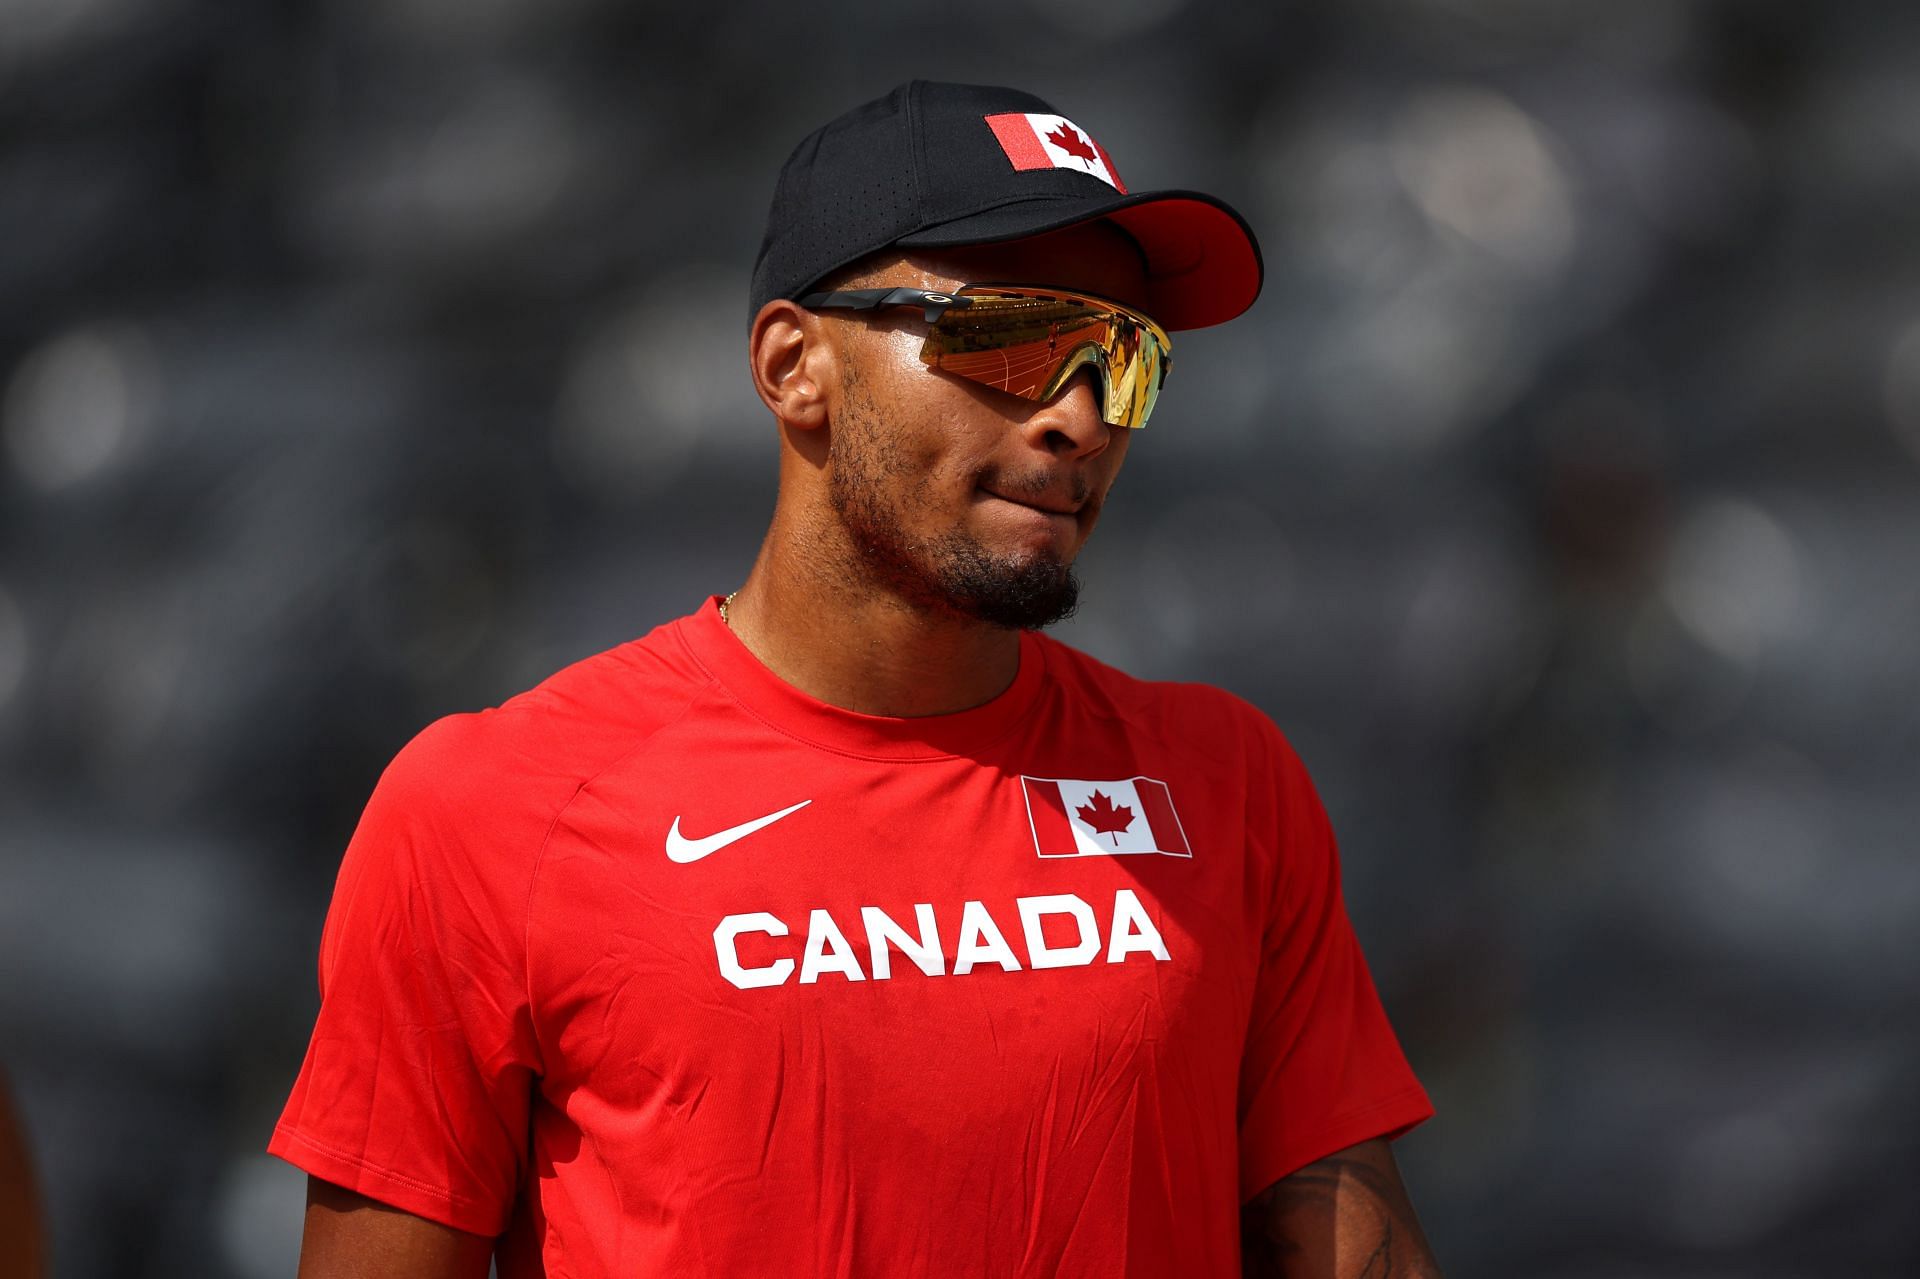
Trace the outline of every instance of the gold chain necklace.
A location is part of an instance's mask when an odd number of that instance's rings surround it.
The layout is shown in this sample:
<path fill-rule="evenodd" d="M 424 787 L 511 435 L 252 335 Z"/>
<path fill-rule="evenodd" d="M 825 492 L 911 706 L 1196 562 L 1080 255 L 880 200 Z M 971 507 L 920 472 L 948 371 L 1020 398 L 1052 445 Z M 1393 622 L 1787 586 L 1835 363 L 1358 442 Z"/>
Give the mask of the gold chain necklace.
<path fill-rule="evenodd" d="M 719 616 L 724 625 L 731 626 L 728 615 L 729 606 L 738 593 L 737 589 L 723 598 L 718 607 Z"/>

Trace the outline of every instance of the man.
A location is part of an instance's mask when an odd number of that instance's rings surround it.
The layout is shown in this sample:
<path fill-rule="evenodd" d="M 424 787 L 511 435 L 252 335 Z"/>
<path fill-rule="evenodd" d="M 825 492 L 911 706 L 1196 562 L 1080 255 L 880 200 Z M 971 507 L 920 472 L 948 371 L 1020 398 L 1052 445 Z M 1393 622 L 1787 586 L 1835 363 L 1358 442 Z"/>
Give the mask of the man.
<path fill-rule="evenodd" d="M 1265 717 L 1217 689 L 1140 683 L 1035 633 L 1074 605 L 1072 568 L 1166 372 L 1167 330 L 1223 322 L 1252 304 L 1262 273 L 1251 231 L 1226 205 L 1193 193 L 1126 194 L 1107 151 L 1037 98 L 1003 89 L 914 82 L 833 122 L 801 143 L 781 174 L 754 282 L 750 375 L 779 426 L 780 490 L 764 547 L 741 589 L 487 712 L 444 719 L 408 745 L 383 778 L 347 853 L 321 949 L 323 1004 L 311 1049 L 271 1148 L 313 1175 L 302 1275 L 483 1275 L 496 1243 L 501 1274 L 1229 1275 L 1251 1273 L 1342 1276 L 1435 1273 L 1384 1141 L 1431 1113 L 1389 1030 L 1342 908 L 1332 837 L 1304 769 Z"/>

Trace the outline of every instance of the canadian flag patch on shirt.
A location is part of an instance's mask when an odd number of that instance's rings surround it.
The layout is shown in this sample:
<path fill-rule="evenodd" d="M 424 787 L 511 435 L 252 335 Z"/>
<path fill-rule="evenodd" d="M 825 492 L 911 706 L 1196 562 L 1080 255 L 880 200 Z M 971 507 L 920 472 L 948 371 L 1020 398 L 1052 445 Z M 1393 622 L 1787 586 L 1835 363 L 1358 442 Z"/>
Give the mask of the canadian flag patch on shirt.
<path fill-rule="evenodd" d="M 1067 169 L 1090 174 L 1125 194 L 1126 189 L 1114 169 L 1110 156 L 1091 136 L 1063 116 L 1040 113 L 1003 113 L 984 117 L 1014 169 L 1019 171 L 1054 168 Z"/>
<path fill-rule="evenodd" d="M 1147 777 L 1101 781 L 1021 777 L 1037 853 L 1042 857 L 1068 857 L 1152 853 L 1191 858 L 1192 854 L 1166 784 Z"/>

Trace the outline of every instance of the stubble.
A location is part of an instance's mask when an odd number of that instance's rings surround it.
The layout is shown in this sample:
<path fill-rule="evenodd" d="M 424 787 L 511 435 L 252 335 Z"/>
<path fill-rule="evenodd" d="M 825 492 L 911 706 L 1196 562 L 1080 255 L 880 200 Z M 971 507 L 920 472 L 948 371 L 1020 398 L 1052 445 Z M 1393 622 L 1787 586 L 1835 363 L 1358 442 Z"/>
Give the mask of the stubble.
<path fill-rule="evenodd" d="M 829 448 L 829 499 L 857 556 L 846 568 L 856 593 L 885 590 L 915 607 L 1012 629 L 1039 629 L 1068 618 L 1077 608 L 1080 585 L 1071 565 L 1044 551 L 1023 555 L 996 554 L 959 527 L 933 537 L 916 536 L 906 528 L 904 512 L 930 506 L 933 493 L 929 475 L 893 431 L 850 361 L 844 373 L 842 412 L 833 425 Z M 999 491 L 1017 493 L 1032 486 L 1016 477 L 981 475 L 976 479 L 994 484 Z"/>

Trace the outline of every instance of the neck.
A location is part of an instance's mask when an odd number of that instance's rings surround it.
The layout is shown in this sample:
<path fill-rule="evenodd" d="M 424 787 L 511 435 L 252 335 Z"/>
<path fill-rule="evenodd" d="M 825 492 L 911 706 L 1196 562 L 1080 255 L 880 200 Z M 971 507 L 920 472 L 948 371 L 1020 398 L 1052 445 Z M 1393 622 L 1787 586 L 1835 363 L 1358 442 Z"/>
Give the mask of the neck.
<path fill-rule="evenodd" d="M 1018 632 L 918 606 L 883 589 L 821 567 L 839 558 L 810 556 L 775 523 L 747 579 L 728 605 L 727 622 L 753 655 L 784 681 L 826 703 L 862 713 L 905 718 L 950 713 L 981 705 L 1004 691 L 1015 680 L 1019 661 Z"/>

